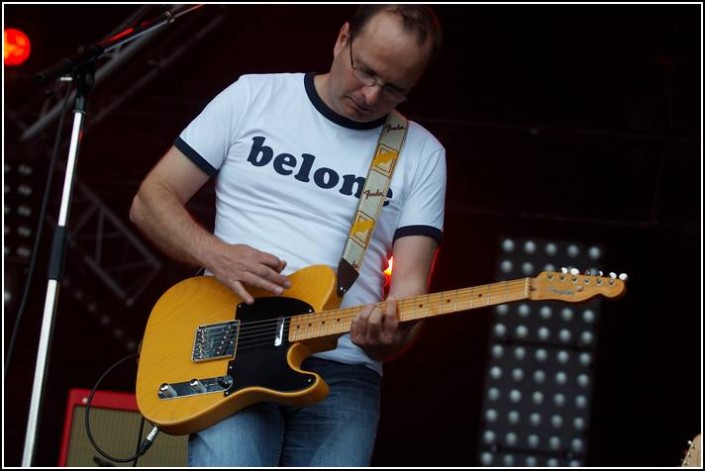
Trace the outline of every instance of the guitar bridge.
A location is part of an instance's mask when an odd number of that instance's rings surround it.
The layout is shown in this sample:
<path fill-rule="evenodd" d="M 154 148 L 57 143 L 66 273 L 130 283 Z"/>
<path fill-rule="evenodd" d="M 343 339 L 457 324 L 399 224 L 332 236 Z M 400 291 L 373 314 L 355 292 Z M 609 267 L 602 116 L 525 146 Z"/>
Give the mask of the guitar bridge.
<path fill-rule="evenodd" d="M 233 385 L 234 381 L 231 375 L 218 377 L 197 379 L 192 379 L 191 381 L 175 383 L 164 383 L 160 385 L 157 396 L 161 399 L 171 399 L 189 396 L 200 395 L 212 393 L 227 392 Z"/>
<path fill-rule="evenodd" d="M 240 321 L 236 320 L 216 324 L 204 325 L 198 326 L 195 336 L 192 354 L 192 361 L 197 362 L 201 362 L 226 358 L 233 359 L 235 355 L 236 348 L 239 335 Z"/>

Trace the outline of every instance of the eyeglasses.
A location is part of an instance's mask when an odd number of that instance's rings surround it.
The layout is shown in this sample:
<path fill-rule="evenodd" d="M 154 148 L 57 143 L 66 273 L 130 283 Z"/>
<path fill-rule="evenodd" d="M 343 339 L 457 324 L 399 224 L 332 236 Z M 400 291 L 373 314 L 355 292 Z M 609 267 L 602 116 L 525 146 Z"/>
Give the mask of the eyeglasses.
<path fill-rule="evenodd" d="M 352 39 L 351 37 L 349 43 L 351 67 L 353 76 L 366 86 L 380 86 L 382 93 L 389 99 L 398 102 L 402 102 L 408 99 L 407 95 L 394 85 L 389 83 L 383 84 L 378 82 L 376 75 L 364 67 L 356 67 L 353 62 L 352 45 Z"/>

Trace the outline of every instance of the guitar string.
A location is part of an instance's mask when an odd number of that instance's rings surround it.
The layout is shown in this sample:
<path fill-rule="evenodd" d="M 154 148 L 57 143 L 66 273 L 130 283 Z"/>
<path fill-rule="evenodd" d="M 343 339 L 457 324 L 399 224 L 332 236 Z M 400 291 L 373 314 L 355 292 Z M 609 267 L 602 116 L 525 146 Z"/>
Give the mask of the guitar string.
<path fill-rule="evenodd" d="M 401 318 L 402 322 L 416 319 L 417 311 L 426 311 L 422 318 L 426 318 L 441 314 L 489 306 L 526 299 L 528 295 L 527 288 L 531 278 L 526 278 L 497 283 L 418 296 L 399 301 L 398 310 L 411 313 L 411 318 Z M 293 325 L 292 319 L 310 316 L 302 322 L 309 325 L 301 330 L 302 340 L 309 339 L 311 330 L 316 330 L 313 338 L 346 333 L 350 331 L 350 324 L 341 325 L 340 320 L 349 320 L 360 311 L 361 306 L 351 307 L 314 313 L 307 313 L 249 322 L 241 324 L 238 340 L 238 349 L 244 349 L 272 345 L 280 323 L 284 322 L 289 333 L 287 342 L 292 335 L 292 331 L 303 324 Z M 443 306 L 451 304 L 451 309 L 445 313 Z M 333 325 L 333 331 L 326 331 L 321 335 L 322 330 L 329 329 Z M 384 309 L 385 302 L 381 302 L 377 304 Z M 509 299 L 516 295 L 521 295 L 516 299 Z M 430 312 L 434 308 L 438 308 L 437 312 Z M 456 307 L 460 302 L 461 308 Z M 576 277 L 572 281 L 579 281 Z M 439 301 L 446 302 L 439 305 Z M 486 297 L 480 298 L 484 293 Z"/>
<path fill-rule="evenodd" d="M 490 293 L 490 298 L 498 292 L 504 290 L 506 294 L 507 288 L 525 288 L 526 284 L 526 280 L 532 280 L 530 278 L 526 279 L 513 280 L 469 288 L 464 288 L 437 293 L 422 295 L 397 301 L 405 305 L 411 303 L 415 304 L 421 301 L 435 302 L 439 299 L 446 297 L 458 297 L 458 293 L 461 293 L 461 301 L 467 301 L 465 295 L 473 296 L 476 294 Z M 309 313 L 298 313 L 291 316 L 284 316 L 273 319 L 264 319 L 260 321 L 248 321 L 248 325 L 255 325 L 259 323 L 265 323 L 276 322 L 281 319 L 288 319 L 294 316 L 315 316 L 315 320 L 319 320 L 324 317 L 329 318 L 339 317 L 346 314 L 350 311 L 355 312 L 360 310 L 363 306 L 357 306 L 319 312 Z M 376 304 L 384 307 L 385 301 Z M 223 324 L 233 321 L 224 321 Z M 484 304 L 489 305 L 493 303 L 487 304 L 487 300 Z M 457 300 L 452 298 L 450 301 Z"/>
<path fill-rule="evenodd" d="M 513 289 L 515 296 L 518 288 L 525 299 L 526 279 L 521 279 L 481 286 L 419 296 L 399 301 L 398 309 L 402 311 L 419 309 L 427 311 L 441 300 L 454 303 L 452 311 L 457 310 L 457 303 L 470 303 L 470 305 L 462 310 L 488 306 L 505 302 L 508 298 L 508 289 Z M 298 314 L 293 316 L 283 316 L 279 318 L 248 322 L 241 325 L 240 334 L 238 342 L 238 350 L 258 347 L 274 344 L 271 340 L 276 333 L 281 322 L 288 322 L 289 338 L 291 334 L 292 326 L 291 320 L 296 317 L 310 316 L 311 320 L 308 324 L 308 329 L 304 328 L 307 332 L 313 329 L 321 330 L 326 328 L 326 322 L 335 319 L 335 321 L 327 324 L 340 326 L 339 321 L 351 319 L 360 310 L 361 306 L 351 307 L 317 313 Z M 340 334 L 350 331 L 347 323 L 342 331 L 327 332 L 320 336 Z M 477 306 L 472 306 L 472 300 L 477 301 L 476 296 L 487 294 Z M 503 295 L 500 302 L 492 301 L 499 295 Z M 443 314 L 442 307 L 436 314 Z M 384 307 L 385 302 L 380 302 L 379 306 Z M 430 317 L 428 312 L 422 318 Z M 423 301 L 418 307 L 412 306 Z M 404 321 L 412 319 L 401 319 Z"/>

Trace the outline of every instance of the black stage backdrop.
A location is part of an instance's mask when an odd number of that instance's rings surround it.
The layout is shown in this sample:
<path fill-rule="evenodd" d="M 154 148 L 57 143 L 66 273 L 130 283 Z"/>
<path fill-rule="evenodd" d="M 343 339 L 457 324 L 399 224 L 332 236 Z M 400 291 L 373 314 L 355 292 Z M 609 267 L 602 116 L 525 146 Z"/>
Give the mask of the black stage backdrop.
<path fill-rule="evenodd" d="M 701 430 L 702 201 L 701 184 L 701 4 L 660 5 L 444 5 L 437 7 L 446 32 L 442 55 L 400 110 L 435 133 L 446 146 L 449 172 L 445 236 L 432 283 L 433 292 L 493 282 L 501 237 L 575 240 L 603 245 L 605 266 L 630 275 L 626 297 L 602 305 L 587 465 L 596 466 L 677 466 L 687 441 Z M 93 206 L 116 217 L 114 233 L 104 235 L 104 272 L 89 264 L 96 241 L 78 242 L 68 250 L 66 277 L 59 299 L 34 464 L 51 467 L 58 462 L 67 393 L 72 388 L 90 388 L 111 364 L 136 350 L 151 307 L 164 290 L 193 271 L 168 260 L 142 240 L 128 221 L 128 209 L 140 180 L 206 102 L 243 73 L 327 70 L 338 29 L 353 10 L 352 5 L 207 6 L 178 20 L 131 58 L 111 59 L 118 66 L 91 92 L 87 125 L 76 176 L 95 198 Z M 415 348 L 387 365 L 383 385 L 383 412 L 373 464 L 377 466 L 477 466 L 492 310 L 482 309 L 430 321 Z M 5 26 L 23 28 L 33 40 L 33 54 L 24 66 L 4 69 L 5 253 L 4 341 L 6 354 L 27 272 L 27 249 L 33 235 L 17 235 L 20 216 L 15 213 L 20 178 L 27 177 L 34 186 L 35 216 L 58 121 L 47 118 L 47 109 L 61 101 L 62 88 L 32 85 L 31 75 L 118 30 L 125 20 L 157 16 L 169 6 L 3 5 Z M 4 463 L 10 466 L 20 465 L 46 287 L 48 244 L 44 241 L 9 370 L 4 375 Z M 141 273 L 155 273 L 126 296 L 98 275 L 136 261 L 149 261 Z M 100 389 L 133 392 L 136 367 L 131 361 L 106 378 Z M 191 207 L 208 224 L 212 223 L 212 189 L 206 188 Z M 86 204 L 85 192 L 76 198 L 68 228 L 76 231 Z M 146 246 L 149 254 L 127 255 L 109 245 L 134 248 L 130 236 Z M 49 212 L 55 216 L 61 180 L 54 178 Z M 21 163 L 32 164 L 32 178 L 17 172 Z M 45 225 L 44 240 L 52 234 L 51 223 Z M 129 283 L 113 273 L 121 288 Z"/>

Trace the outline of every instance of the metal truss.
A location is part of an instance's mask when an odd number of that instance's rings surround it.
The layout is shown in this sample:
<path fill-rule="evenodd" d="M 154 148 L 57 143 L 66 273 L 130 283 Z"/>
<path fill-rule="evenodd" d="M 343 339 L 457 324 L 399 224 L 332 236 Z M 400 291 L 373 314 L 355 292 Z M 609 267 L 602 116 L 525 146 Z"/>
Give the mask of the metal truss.
<path fill-rule="evenodd" d="M 95 88 L 100 87 L 100 95 L 91 97 L 91 112 L 86 122 L 86 127 L 96 125 L 161 73 L 164 69 L 216 29 L 226 19 L 219 9 L 214 9 L 215 14 L 199 12 L 182 17 L 175 23 L 166 27 L 157 29 L 115 49 L 103 57 L 95 72 Z M 62 105 L 56 90 L 49 90 L 36 119 L 32 124 L 20 123 L 23 132 L 20 137 L 20 142 L 27 142 L 39 137 L 44 130 L 60 116 Z M 137 21 L 148 13 L 149 7 L 142 7 L 115 30 L 115 34 Z M 183 6 L 173 4 L 169 9 L 174 12 Z M 22 120 L 22 113 L 15 113 L 15 118 Z M 75 91 L 69 98 L 73 102 Z M 188 37 L 189 41 L 183 41 L 183 37 Z"/>
<path fill-rule="evenodd" d="M 78 255 L 83 263 L 127 306 L 131 306 L 154 278 L 162 267 L 162 263 L 132 231 L 84 184 L 77 182 L 72 200 L 71 216 L 73 220 L 68 235 L 68 242 L 73 254 Z M 52 218 L 47 218 L 53 227 L 57 222 Z"/>
<path fill-rule="evenodd" d="M 127 306 L 132 306 L 161 269 L 162 263 L 141 240 L 86 184 L 76 178 L 71 204 L 71 215 L 68 228 L 68 256 L 78 259 Z M 106 54 L 95 67 L 95 91 L 91 93 L 91 111 L 84 126 L 84 131 L 100 122 L 163 71 L 166 67 L 218 27 L 226 17 L 218 7 L 185 16 L 169 26 L 148 33 Z M 19 145 L 25 147 L 49 149 L 47 128 L 60 117 L 63 101 L 58 92 L 62 85 L 58 80 L 40 102 L 29 100 L 16 109 L 6 106 L 5 115 L 19 130 Z M 143 6 L 138 9 L 110 34 L 115 34 L 149 16 L 152 6 Z M 162 7 L 175 12 L 181 5 L 167 5 Z M 56 227 L 56 220 L 48 216 L 46 222 Z M 74 91 L 69 99 L 73 102 Z"/>

